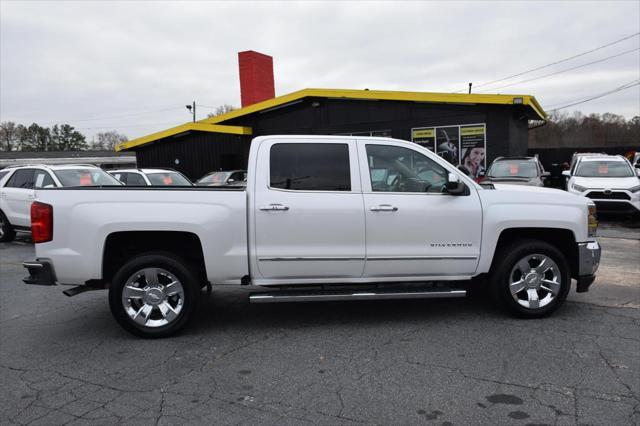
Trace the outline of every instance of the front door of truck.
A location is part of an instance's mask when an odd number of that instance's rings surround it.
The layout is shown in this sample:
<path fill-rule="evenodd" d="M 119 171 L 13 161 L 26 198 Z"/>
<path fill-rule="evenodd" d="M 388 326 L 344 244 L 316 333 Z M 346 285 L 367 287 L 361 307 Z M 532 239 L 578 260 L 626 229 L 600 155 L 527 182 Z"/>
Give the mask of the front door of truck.
<path fill-rule="evenodd" d="M 255 229 L 255 246 L 258 270 L 262 279 L 286 280 L 359 278 L 363 273 L 365 252 L 365 234 L 364 215 L 355 141 L 348 139 L 337 139 L 320 143 L 311 139 L 294 139 L 289 138 L 264 142 L 259 149 L 256 176 L 254 211 Z"/>
<path fill-rule="evenodd" d="M 475 189 L 470 187 L 467 195 L 452 195 L 443 190 L 449 171 L 439 162 L 413 147 L 411 143 L 393 142 L 358 141 L 366 221 L 367 257 L 363 277 L 388 277 L 412 280 L 437 276 L 471 275 L 476 271 L 480 250 L 482 215 L 480 201 Z"/>

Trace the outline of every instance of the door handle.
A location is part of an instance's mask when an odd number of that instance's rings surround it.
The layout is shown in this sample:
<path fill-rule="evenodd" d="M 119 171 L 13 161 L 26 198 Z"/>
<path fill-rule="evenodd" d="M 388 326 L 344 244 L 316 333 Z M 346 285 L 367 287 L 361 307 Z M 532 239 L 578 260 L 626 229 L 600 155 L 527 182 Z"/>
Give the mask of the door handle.
<path fill-rule="evenodd" d="M 398 211 L 398 207 L 393 206 L 388 204 L 381 204 L 383 205 L 374 206 L 370 208 L 370 210 L 375 212 L 380 211 L 389 211 L 393 212 Z"/>
<path fill-rule="evenodd" d="M 280 204 L 269 204 L 271 205 L 261 206 L 260 205 L 259 210 L 264 211 L 288 211 L 290 207 Z"/>

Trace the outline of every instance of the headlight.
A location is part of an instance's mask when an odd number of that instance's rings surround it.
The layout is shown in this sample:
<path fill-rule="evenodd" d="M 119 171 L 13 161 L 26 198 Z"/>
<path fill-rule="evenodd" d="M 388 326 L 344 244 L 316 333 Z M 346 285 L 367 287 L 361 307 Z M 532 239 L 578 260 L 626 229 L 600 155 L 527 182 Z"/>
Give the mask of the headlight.
<path fill-rule="evenodd" d="M 633 193 L 640 192 L 640 185 L 633 187 L 628 190 Z"/>
<path fill-rule="evenodd" d="M 579 192 L 583 192 L 587 190 L 587 188 L 573 183 L 571 188 Z"/>
<path fill-rule="evenodd" d="M 595 204 L 589 204 L 588 207 L 588 236 L 591 237 L 595 237 L 598 225 L 597 217 L 596 206 Z"/>

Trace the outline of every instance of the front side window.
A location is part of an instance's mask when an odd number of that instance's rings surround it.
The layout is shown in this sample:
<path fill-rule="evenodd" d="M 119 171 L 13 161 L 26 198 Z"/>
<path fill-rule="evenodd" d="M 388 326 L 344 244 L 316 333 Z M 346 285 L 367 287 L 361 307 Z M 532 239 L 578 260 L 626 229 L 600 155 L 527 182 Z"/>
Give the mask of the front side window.
<path fill-rule="evenodd" d="M 575 175 L 581 177 L 633 177 L 634 173 L 625 161 L 609 161 L 605 160 L 603 161 L 583 161 L 578 164 Z"/>
<path fill-rule="evenodd" d="M 279 143 L 272 146 L 270 152 L 270 188 L 306 191 L 351 191 L 351 184 L 349 154 L 349 148 L 347 144 L 322 143 Z"/>
<path fill-rule="evenodd" d="M 15 172 L 9 180 L 6 185 L 6 187 L 26 189 L 34 189 L 34 169 L 20 169 Z"/>
<path fill-rule="evenodd" d="M 372 188 L 373 192 L 425 192 L 438 193 L 442 192 L 447 180 L 447 170 L 422 154 L 407 148 L 387 145 L 367 145 L 366 148 Z"/>

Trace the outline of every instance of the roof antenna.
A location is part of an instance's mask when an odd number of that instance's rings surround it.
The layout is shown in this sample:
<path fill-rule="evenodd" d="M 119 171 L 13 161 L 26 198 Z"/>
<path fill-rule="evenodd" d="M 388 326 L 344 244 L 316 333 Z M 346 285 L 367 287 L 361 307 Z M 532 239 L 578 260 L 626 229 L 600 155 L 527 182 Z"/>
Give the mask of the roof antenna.
<path fill-rule="evenodd" d="M 472 82 L 469 82 L 468 85 L 469 89 L 468 90 L 468 94 L 471 94 L 472 86 Z"/>

